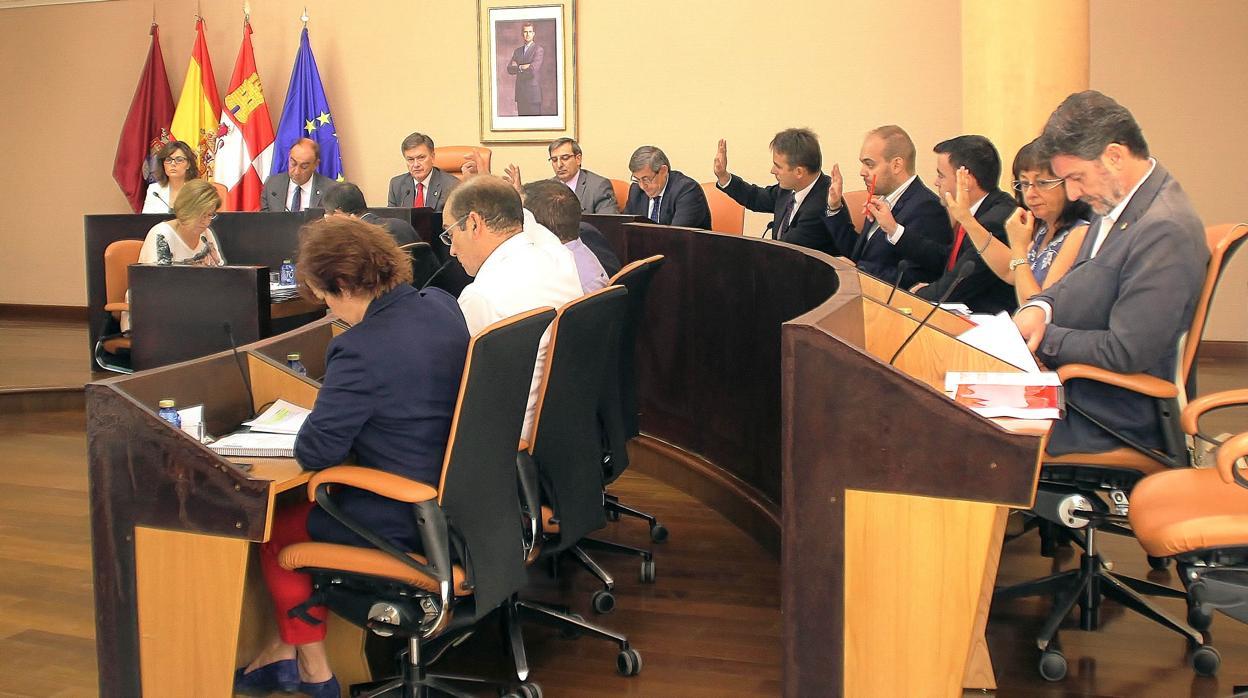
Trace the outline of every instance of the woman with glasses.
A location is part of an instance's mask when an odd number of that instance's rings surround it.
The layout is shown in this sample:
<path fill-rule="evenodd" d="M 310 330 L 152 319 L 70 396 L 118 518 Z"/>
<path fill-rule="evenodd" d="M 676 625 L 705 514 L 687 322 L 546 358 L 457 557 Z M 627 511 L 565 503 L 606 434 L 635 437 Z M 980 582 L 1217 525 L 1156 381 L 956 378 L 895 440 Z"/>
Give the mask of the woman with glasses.
<path fill-rule="evenodd" d="M 299 432 L 293 453 L 306 470 L 320 470 L 341 464 L 350 456 L 358 466 L 380 470 L 434 486 L 438 484 L 467 354 L 469 332 L 455 298 L 440 289 L 413 289 L 410 261 L 385 229 L 353 218 L 332 215 L 301 228 L 297 272 L 302 294 L 322 300 L 349 328 L 332 339 L 326 351 L 325 374 L 314 405 Z M 370 544 L 306 498 L 280 509 L 272 521 L 269 540 L 260 546 L 260 564 L 276 613 L 277 633 L 250 663 L 236 671 L 234 687 L 240 693 L 300 692 L 312 698 L 339 698 L 341 689 L 329 663 L 325 642 L 327 609 L 323 606 L 308 607 L 306 615 L 289 613 L 313 597 L 312 581 L 308 574 L 283 568 L 278 561 L 283 547 L 311 540 L 364 547 Z M 411 504 L 384 498 L 361 488 L 337 487 L 330 496 L 342 512 L 404 551 L 423 549 Z"/>
<path fill-rule="evenodd" d="M 1006 221 L 1007 245 L 994 237 L 976 222 L 969 209 L 968 183 L 965 170 L 958 170 L 956 196 L 946 195 L 946 205 L 955 221 L 960 223 L 986 263 L 998 277 L 1014 286 L 1020 305 L 1058 280 L 1073 266 L 1088 229 L 1091 211 L 1085 202 L 1068 200 L 1063 180 L 1054 175 L 1047 161 L 1041 158 L 1035 140 L 1019 150 L 1012 164 L 1013 185 L 1020 208 Z"/>
<path fill-rule="evenodd" d="M 190 147 L 182 141 L 173 141 L 164 145 L 158 152 L 156 158 L 158 167 L 156 171 L 157 181 L 150 184 L 147 189 L 142 213 L 170 213 L 181 189 L 187 182 L 197 179 L 199 174 L 195 157 Z"/>

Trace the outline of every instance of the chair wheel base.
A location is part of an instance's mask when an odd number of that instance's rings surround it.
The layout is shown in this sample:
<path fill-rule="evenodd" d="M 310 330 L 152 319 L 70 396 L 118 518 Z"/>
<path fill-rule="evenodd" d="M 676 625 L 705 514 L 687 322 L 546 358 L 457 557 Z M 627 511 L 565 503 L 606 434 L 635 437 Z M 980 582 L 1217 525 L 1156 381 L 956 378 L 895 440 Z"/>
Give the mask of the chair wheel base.
<path fill-rule="evenodd" d="M 654 583 L 656 579 L 656 567 L 653 559 L 641 561 L 639 578 L 642 583 Z"/>
<path fill-rule="evenodd" d="M 650 527 L 650 537 L 653 543 L 663 543 L 668 539 L 669 533 L 665 526 L 656 522 L 654 525 Z"/>
<path fill-rule="evenodd" d="M 534 682 L 527 682 L 519 685 L 514 691 L 503 694 L 503 698 L 542 698 L 543 694 L 539 685 Z"/>
<path fill-rule="evenodd" d="M 1172 561 L 1172 558 L 1166 557 L 1156 557 L 1149 555 L 1147 559 L 1149 565 L 1152 570 L 1161 571 L 1168 569 Z"/>
<path fill-rule="evenodd" d="M 629 648 L 620 651 L 617 657 L 617 670 L 620 675 L 628 677 L 634 676 L 640 673 L 642 666 L 642 659 L 640 654 L 637 650 Z"/>
<path fill-rule="evenodd" d="M 1052 649 L 1042 652 L 1038 665 L 1038 670 L 1042 678 L 1047 681 L 1054 682 L 1064 679 L 1068 670 L 1067 660 L 1059 650 Z"/>
<path fill-rule="evenodd" d="M 594 612 L 598 614 L 606 614 L 611 612 L 615 606 L 615 597 L 611 592 L 604 590 L 597 590 L 591 597 L 591 605 Z"/>
<path fill-rule="evenodd" d="M 1196 673 L 1201 676 L 1210 677 L 1215 676 L 1220 666 L 1221 659 L 1220 654 L 1212 645 L 1203 645 L 1194 650 L 1191 659 L 1192 666 Z"/>

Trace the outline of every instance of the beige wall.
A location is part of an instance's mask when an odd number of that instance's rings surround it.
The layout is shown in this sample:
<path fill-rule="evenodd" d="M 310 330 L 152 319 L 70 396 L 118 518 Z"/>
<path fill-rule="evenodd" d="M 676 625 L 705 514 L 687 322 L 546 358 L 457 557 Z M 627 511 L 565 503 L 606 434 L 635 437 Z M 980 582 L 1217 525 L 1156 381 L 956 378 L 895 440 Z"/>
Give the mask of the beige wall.
<path fill-rule="evenodd" d="M 758 183 L 769 183 L 767 142 L 776 130 L 790 125 L 809 125 L 822 136 L 826 167 L 837 161 L 852 174 L 863 131 L 892 121 L 907 127 L 919 147 L 919 173 L 931 181 L 930 145 L 962 128 L 961 3 L 957 0 L 890 2 L 886 18 L 871 3 L 761 3 L 743 0 L 581 0 L 579 9 L 580 135 L 589 169 L 620 178 L 632 148 L 647 141 L 665 148 L 677 169 L 708 182 L 716 138 L 729 140 L 730 169 Z M 0 115 L 0 183 L 8 196 L 0 212 L 0 303 L 85 305 L 81 215 L 127 210 L 110 173 L 117 138 L 145 54 L 152 3 L 122 1 L 0 11 L 0 94 L 5 95 Z M 469 0 L 340 2 L 309 0 L 311 39 L 338 123 L 347 176 L 360 184 L 373 203 L 384 203 L 386 182 L 403 167 L 396 146 L 410 130 L 424 130 L 446 145 L 479 142 L 475 3 Z M 1207 221 L 1244 219 L 1237 188 L 1229 175 L 1248 150 L 1238 124 L 1245 98 L 1237 68 L 1246 64 L 1242 42 L 1248 7 L 1232 0 L 1179 8 L 1166 0 L 1097 0 L 1091 10 L 1091 85 L 1116 95 L 1137 113 L 1157 153 L 1186 185 Z M 301 2 L 254 1 L 255 55 L 275 122 L 278 117 L 298 40 Z M 172 90 L 179 94 L 191 45 L 196 1 L 157 0 L 156 7 Z M 218 86 L 225 88 L 238 49 L 241 19 L 237 0 L 201 0 Z M 541 145 L 495 146 L 495 172 L 508 161 L 519 164 L 527 178 L 548 174 Z M 1210 337 L 1248 339 L 1243 312 L 1226 311 L 1226 293 Z M 746 229 L 759 231 L 768 217 L 751 214 Z M 1212 129 L 1230 134 L 1224 140 L 1195 139 Z M 414 69 L 412 61 L 429 58 L 437 71 Z M 1147 36 L 1153 45 L 1143 52 L 1133 39 Z M 1202 106 L 1210 94 L 1219 95 L 1212 111 Z M 1238 275 L 1239 299 L 1248 274 Z"/>
<path fill-rule="evenodd" d="M 708 182 L 717 138 L 729 139 L 731 169 L 756 182 L 770 183 L 768 140 L 781 127 L 806 124 L 821 134 L 826 161 L 855 162 L 863 131 L 899 119 L 920 144 L 920 169 L 931 179 L 930 143 L 957 131 L 960 121 L 957 0 L 904 0 L 890 4 L 890 21 L 903 41 L 881 55 L 876 45 L 880 17 L 863 3 L 759 3 L 742 0 L 582 0 L 579 7 L 580 135 L 589 168 L 607 176 L 626 177 L 626 161 L 634 146 L 650 142 L 665 149 L 676 169 Z M 0 90 L 6 106 L 0 110 L 0 178 L 9 204 L 0 208 L 0 303 L 85 305 L 82 214 L 126 211 L 126 203 L 110 175 L 116 142 L 147 47 L 152 3 L 123 0 L 115 2 L 0 11 Z M 469 0 L 336 2 L 308 1 L 312 42 L 338 125 L 347 176 L 360 184 L 372 203 L 383 204 L 388 178 L 403 170 L 397 143 L 416 128 L 445 144 L 478 143 L 476 3 Z M 302 2 L 252 1 L 256 59 L 275 123 L 284 99 L 298 37 Z M 156 7 L 174 99 L 180 91 L 193 37 L 194 1 L 158 0 Z M 241 19 L 238 0 L 201 0 L 217 82 L 224 91 L 239 46 Z M 518 163 L 527 178 L 550 175 L 540 144 L 495 147 L 495 172 L 508 162 Z M 753 215 L 746 225 L 758 231 L 770 217 Z M 432 69 L 417 70 L 416 59 L 430 60 Z"/>
<path fill-rule="evenodd" d="M 1245 116 L 1248 112 L 1248 82 L 1243 75 L 1248 62 L 1248 4 L 1237 0 L 1206 0 L 1179 4 L 1170 0 L 1097 0 L 1091 4 L 1091 87 L 1112 95 L 1133 112 L 1140 123 L 1153 155 L 1179 180 L 1207 224 L 1248 221 L 1248 202 L 1242 171 L 1248 159 L 1248 140 L 1245 136 Z M 1241 253 L 1223 278 L 1205 339 L 1248 341 L 1248 254 Z"/>

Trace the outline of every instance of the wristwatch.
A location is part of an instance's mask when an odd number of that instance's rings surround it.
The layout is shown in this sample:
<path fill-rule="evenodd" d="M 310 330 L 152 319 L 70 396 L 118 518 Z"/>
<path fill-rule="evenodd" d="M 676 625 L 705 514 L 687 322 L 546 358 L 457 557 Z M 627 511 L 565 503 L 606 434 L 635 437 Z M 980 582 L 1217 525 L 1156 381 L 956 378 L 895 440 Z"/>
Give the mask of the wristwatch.
<path fill-rule="evenodd" d="M 1012 273 L 1017 267 L 1028 263 L 1028 260 L 1025 258 L 1019 258 L 1010 260 L 1009 265 L 1009 269 Z"/>

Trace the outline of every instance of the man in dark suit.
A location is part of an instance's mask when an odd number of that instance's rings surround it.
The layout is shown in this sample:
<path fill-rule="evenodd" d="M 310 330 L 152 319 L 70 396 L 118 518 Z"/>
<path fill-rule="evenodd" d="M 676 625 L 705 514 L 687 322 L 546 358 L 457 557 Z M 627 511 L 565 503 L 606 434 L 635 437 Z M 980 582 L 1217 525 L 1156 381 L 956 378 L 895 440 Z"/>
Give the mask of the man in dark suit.
<path fill-rule="evenodd" d="M 697 228 L 709 230 L 711 226 L 710 208 L 704 192 L 697 182 L 678 171 L 671 170 L 669 159 L 659 148 L 652 146 L 641 146 L 630 156 L 629 169 L 633 177 L 624 213 L 645 216 L 657 224 Z"/>
<path fill-rule="evenodd" d="M 415 132 L 404 139 L 401 145 L 401 150 L 409 171 L 390 179 L 387 206 L 394 207 L 430 208 L 436 211 L 441 211 L 451 192 L 459 183 L 459 179 L 443 172 L 434 166 L 435 145 L 432 139 L 427 135 Z"/>
<path fill-rule="evenodd" d="M 770 227 L 774 239 L 835 254 L 834 245 L 822 222 L 824 205 L 831 179 L 821 172 L 822 158 L 817 136 L 807 128 L 790 128 L 777 133 L 769 144 L 773 163 L 771 174 L 776 177 L 777 183 L 764 188 L 747 182 L 727 170 L 726 141 L 721 139 L 712 165 L 718 188 L 747 209 L 774 214 Z"/>
<path fill-rule="evenodd" d="M 439 261 L 430 245 L 422 243 L 418 235 L 409 222 L 399 219 L 379 216 L 368 211 L 365 197 L 357 185 L 346 181 L 333 184 L 325 194 L 323 204 L 326 216 L 342 215 L 383 227 L 408 254 L 412 262 L 413 278 L 412 285 L 420 287 L 432 276 L 440 265 Z"/>
<path fill-rule="evenodd" d="M 515 49 L 506 69 L 508 74 L 515 76 L 515 89 L 514 93 L 518 116 L 535 116 L 542 115 L 542 92 L 540 80 L 545 50 L 534 42 L 535 34 L 534 25 L 525 22 L 522 26 L 523 45 Z"/>
<path fill-rule="evenodd" d="M 874 181 L 874 199 L 866 204 L 868 212 L 863 231 L 856 230 L 850 212 L 843 202 L 843 180 L 838 164 L 832 167 L 823 221 L 839 255 L 847 257 L 856 263 L 860 270 L 888 282 L 896 281 L 899 263 L 905 258 L 909 265 L 899 284 L 937 280 L 943 271 L 943 255 L 923 254 L 928 250 L 946 250 L 951 243 L 951 228 L 948 214 L 935 194 L 929 190 L 915 172 L 916 149 L 909 135 L 897 125 L 885 125 L 872 130 L 865 137 L 860 153 L 860 176 L 869 192 Z M 871 214 L 871 210 L 880 210 L 880 215 Z"/>
<path fill-rule="evenodd" d="M 1204 280 L 1210 256 L 1201 221 L 1177 181 L 1151 155 L 1140 128 L 1128 110 L 1100 92 L 1088 91 L 1069 96 L 1049 118 L 1040 141 L 1042 154 L 1049 158 L 1054 174 L 1064 179 L 1068 197 L 1089 203 L 1095 214 L 1073 269 L 1021 309 L 1014 318 L 1028 344 L 1047 367 L 1054 368 L 1073 363 L 1088 364 L 1119 373 L 1145 373 L 1168 381 L 1174 379 L 1179 337 L 1189 328 Z M 1162 426 L 1151 399 L 1135 392 L 1088 380 L 1075 379 L 1065 382 L 1066 398 L 1107 426 L 1149 448 L 1164 446 Z M 1052 429 L 1047 449 L 1050 454 L 1106 451 L 1124 444 L 1073 410 Z"/>
<path fill-rule="evenodd" d="M 1001 160 L 995 147 L 987 138 L 977 135 L 963 135 L 939 143 L 934 148 L 937 158 L 937 174 L 935 182 L 938 195 L 955 194 L 957 170 L 965 167 L 967 174 L 970 209 L 976 221 L 1005 244 L 1009 245 L 1005 230 L 1005 222 L 1018 206 L 1013 198 L 997 187 L 1001 172 Z M 943 273 L 935 282 L 917 288 L 917 296 L 936 302 L 956 283 L 946 301 L 968 305 L 973 312 L 993 314 L 1004 310 L 1011 311 L 1017 307 L 1017 300 L 1012 286 L 1001 280 L 983 259 L 968 235 L 959 227 L 954 230 L 952 247 L 945 248 L 925 239 L 919 247 L 924 256 L 918 256 L 929 264 L 931 259 L 943 257 Z M 872 211 L 883 227 L 887 214 L 873 207 Z M 961 274 L 966 262 L 971 264 L 969 274 Z M 901 235 L 902 241 L 909 235 L 908 231 Z"/>
<path fill-rule="evenodd" d="M 272 175 L 265 180 L 260 211 L 301 211 L 307 208 L 320 207 L 323 194 L 333 182 L 316 171 L 319 164 L 319 144 L 313 140 L 304 138 L 295 142 L 290 149 L 287 172 Z"/>

